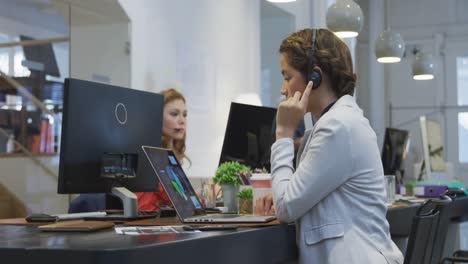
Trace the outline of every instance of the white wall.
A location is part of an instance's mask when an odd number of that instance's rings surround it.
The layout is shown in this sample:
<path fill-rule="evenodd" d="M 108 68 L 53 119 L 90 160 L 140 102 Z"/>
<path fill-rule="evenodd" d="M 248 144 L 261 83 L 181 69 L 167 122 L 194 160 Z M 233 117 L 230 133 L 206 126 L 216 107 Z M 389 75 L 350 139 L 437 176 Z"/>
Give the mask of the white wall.
<path fill-rule="evenodd" d="M 132 44 L 131 59 L 132 88 L 156 92 L 169 87 L 179 88 L 186 97 L 188 110 L 187 153 L 193 163 L 187 174 L 192 177 L 212 177 L 218 164 L 230 102 L 240 94 L 250 92 L 260 92 L 260 0 L 234 0 L 228 1 L 210 0 L 188 1 L 179 0 L 169 1 L 145 0 L 141 1 L 119 0 L 131 20 L 131 40 Z"/>
<path fill-rule="evenodd" d="M 71 13 L 70 42 L 70 63 L 71 73 L 70 77 L 106 83 L 126 87 L 130 87 L 130 58 L 126 47 L 129 40 L 129 23 L 126 21 L 117 21 L 107 18 L 100 17 L 100 15 L 83 8 L 72 6 Z"/>

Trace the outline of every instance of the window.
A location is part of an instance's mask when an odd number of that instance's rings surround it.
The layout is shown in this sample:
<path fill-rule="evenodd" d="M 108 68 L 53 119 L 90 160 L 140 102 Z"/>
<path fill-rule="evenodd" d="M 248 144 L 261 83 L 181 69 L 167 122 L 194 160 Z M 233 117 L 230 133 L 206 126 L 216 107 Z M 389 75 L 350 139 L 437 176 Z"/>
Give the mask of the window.
<path fill-rule="evenodd" d="M 464 106 L 468 105 L 468 57 L 457 57 L 456 61 L 457 67 L 457 100 L 459 106 Z M 464 163 L 468 163 L 468 112 L 458 112 L 458 130 L 459 162 Z"/>
<path fill-rule="evenodd" d="M 0 70 L 5 73 L 8 74 L 10 74 L 9 69 L 9 48 L 1 48 L 0 51 Z M 0 33 L 0 43 L 8 42 L 9 40 L 8 36 L 4 34 Z"/>
<path fill-rule="evenodd" d="M 8 49 L 0 49 L 0 69 L 3 73 L 8 74 L 9 74 L 9 54 Z"/>
<path fill-rule="evenodd" d="M 458 97 L 458 105 L 468 105 L 468 57 L 457 57 L 457 86 L 458 94 L 457 99 Z"/>
<path fill-rule="evenodd" d="M 16 77 L 24 77 L 30 75 L 30 72 L 26 67 L 22 66 L 22 62 L 25 58 L 23 52 L 22 47 L 12 47 L 8 48 L 0 48 L 0 70 L 6 74 Z M 14 38 L 12 39 L 7 35 L 0 33 L 0 43 L 8 42 L 13 41 L 19 41 L 19 38 Z"/>
<path fill-rule="evenodd" d="M 14 54 L 14 63 L 13 76 L 18 77 L 25 77 L 30 75 L 30 71 L 25 67 L 22 65 L 22 61 L 26 59 L 25 58 L 21 47 L 17 47 Z"/>
<path fill-rule="evenodd" d="M 462 113 L 458 113 L 458 125 L 459 145 L 459 162 L 464 163 L 468 163 L 468 112 L 460 112 Z"/>

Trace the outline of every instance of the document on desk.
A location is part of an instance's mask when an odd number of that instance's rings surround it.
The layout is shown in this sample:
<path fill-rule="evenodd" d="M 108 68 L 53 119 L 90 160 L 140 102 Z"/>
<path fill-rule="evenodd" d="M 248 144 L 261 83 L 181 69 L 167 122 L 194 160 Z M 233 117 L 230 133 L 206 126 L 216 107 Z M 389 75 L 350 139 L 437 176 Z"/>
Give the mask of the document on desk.
<path fill-rule="evenodd" d="M 115 231 L 117 234 L 128 235 L 148 235 L 167 234 L 190 233 L 198 233 L 202 231 L 196 230 L 184 230 L 183 226 L 126 226 L 124 227 L 115 227 Z"/>

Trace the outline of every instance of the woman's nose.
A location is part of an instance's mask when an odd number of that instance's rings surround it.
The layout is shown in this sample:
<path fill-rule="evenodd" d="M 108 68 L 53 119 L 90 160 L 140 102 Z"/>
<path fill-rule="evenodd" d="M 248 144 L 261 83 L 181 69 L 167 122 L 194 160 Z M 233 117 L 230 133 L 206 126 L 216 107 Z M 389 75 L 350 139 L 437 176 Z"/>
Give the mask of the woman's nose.
<path fill-rule="evenodd" d="M 186 117 L 181 116 L 179 119 L 179 123 L 181 124 L 185 124 L 186 120 Z"/>
<path fill-rule="evenodd" d="M 287 89 L 285 85 L 282 85 L 281 90 L 281 95 L 287 96 Z"/>

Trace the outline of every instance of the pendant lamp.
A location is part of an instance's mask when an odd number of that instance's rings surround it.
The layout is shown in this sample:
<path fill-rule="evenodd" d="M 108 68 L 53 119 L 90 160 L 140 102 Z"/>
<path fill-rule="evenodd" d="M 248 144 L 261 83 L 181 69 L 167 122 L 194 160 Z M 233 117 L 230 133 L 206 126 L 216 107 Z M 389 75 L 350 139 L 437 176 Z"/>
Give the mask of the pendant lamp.
<path fill-rule="evenodd" d="M 363 26 L 363 12 L 358 4 L 351 0 L 338 0 L 329 7 L 327 12 L 326 19 L 326 23 L 328 28 L 335 33 L 338 37 L 343 38 L 357 37 Z"/>
<path fill-rule="evenodd" d="M 389 29 L 387 29 L 380 33 L 375 43 L 375 52 L 378 62 L 383 63 L 393 63 L 400 62 L 405 50 L 405 44 L 400 34 Z"/>
<path fill-rule="evenodd" d="M 432 54 L 422 52 L 418 52 L 413 62 L 412 68 L 413 74 L 413 79 L 416 80 L 430 80 L 434 79 L 435 64 L 434 61 Z"/>
<path fill-rule="evenodd" d="M 388 20 L 389 5 L 389 1 L 385 0 L 384 21 L 387 29 L 381 32 L 378 37 L 375 43 L 375 54 L 379 63 L 395 63 L 400 62 L 404 54 L 405 50 L 405 44 L 400 34 L 391 30 L 390 28 L 390 24 Z"/>

